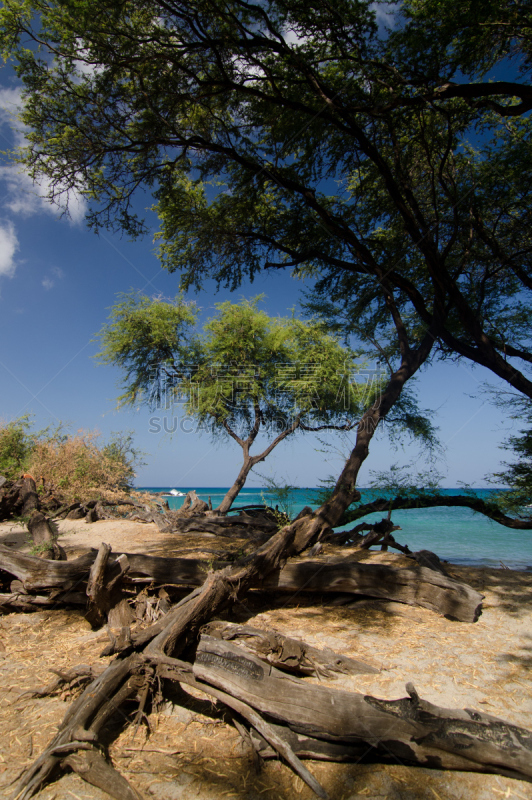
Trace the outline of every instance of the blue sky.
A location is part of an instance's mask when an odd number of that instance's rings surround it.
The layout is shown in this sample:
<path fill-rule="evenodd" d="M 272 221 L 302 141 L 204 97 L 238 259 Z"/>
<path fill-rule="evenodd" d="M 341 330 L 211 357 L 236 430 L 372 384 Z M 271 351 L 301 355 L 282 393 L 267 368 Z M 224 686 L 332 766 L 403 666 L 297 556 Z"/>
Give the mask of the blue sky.
<path fill-rule="evenodd" d="M 46 187 L 37 187 L 5 157 L 0 166 L 0 416 L 5 422 L 30 412 L 38 427 L 65 422 L 72 431 L 98 429 L 104 438 L 114 431 L 133 430 L 136 446 L 146 453 L 147 465 L 138 473 L 137 485 L 200 486 L 223 486 L 233 482 L 240 464 L 240 450 L 232 441 L 213 442 L 207 435 L 179 432 L 173 436 L 149 433 L 152 413 L 148 410 L 115 411 L 120 373 L 116 369 L 97 365 L 93 357 L 99 348 L 93 337 L 105 321 L 118 293 L 133 290 L 152 295 L 174 296 L 178 290 L 178 275 L 170 275 L 159 267 L 151 237 L 135 242 L 107 233 L 95 235 L 84 224 L 85 205 L 80 198 L 70 197 L 71 218 L 61 217 L 61 210 L 43 199 Z M 478 394 L 481 383 L 494 378 L 481 368 L 464 363 L 435 365 L 424 371 L 417 382 L 420 405 L 433 410 L 433 421 L 438 425 L 447 456 L 440 466 L 445 486 L 457 486 L 460 481 L 481 487 L 485 474 L 496 470 L 504 454 L 498 447 L 510 430 L 501 424 L 501 414 L 489 404 L 489 398 Z M 264 474 L 287 480 L 294 485 L 315 486 L 320 479 L 341 469 L 341 455 L 324 456 L 316 439 L 307 433 L 282 444 L 258 469 Z M 200 295 L 192 295 L 207 317 L 217 302 L 265 293 L 268 313 L 283 315 L 298 302 L 303 284 L 278 271 L 263 276 L 232 294 L 223 290 L 217 294 L 211 282 Z M 21 144 L 24 134 L 11 117 L 19 101 L 18 86 L 6 69 L 0 83 L 0 151 Z M 359 484 L 367 483 L 370 470 L 385 470 L 393 463 L 409 463 L 419 455 L 416 448 L 394 449 L 388 437 L 382 434 L 375 440 Z M 347 444 L 331 437 L 331 447 L 345 450 Z M 251 478 L 247 485 L 261 485 L 260 477 Z"/>

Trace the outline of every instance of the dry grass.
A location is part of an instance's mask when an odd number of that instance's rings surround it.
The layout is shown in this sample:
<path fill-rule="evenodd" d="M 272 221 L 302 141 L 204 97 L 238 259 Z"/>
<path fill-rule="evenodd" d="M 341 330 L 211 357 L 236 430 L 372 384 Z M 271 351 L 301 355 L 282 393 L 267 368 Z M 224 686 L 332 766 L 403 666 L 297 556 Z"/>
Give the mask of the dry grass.
<path fill-rule="evenodd" d="M 42 486 L 43 480 L 46 490 L 63 499 L 66 504 L 78 501 L 85 502 L 97 498 L 112 501 L 119 499 L 132 476 L 131 468 L 100 443 L 98 434 L 80 432 L 63 440 L 51 440 L 37 442 L 28 463 L 28 470 Z"/>

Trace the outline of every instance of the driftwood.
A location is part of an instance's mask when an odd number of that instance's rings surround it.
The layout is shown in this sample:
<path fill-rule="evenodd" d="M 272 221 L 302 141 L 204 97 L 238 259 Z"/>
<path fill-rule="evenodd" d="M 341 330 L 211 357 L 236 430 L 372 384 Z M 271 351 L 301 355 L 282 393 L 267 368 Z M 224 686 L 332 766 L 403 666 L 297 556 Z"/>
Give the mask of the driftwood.
<path fill-rule="evenodd" d="M 40 509 L 40 502 L 35 481 L 31 475 L 25 473 L 20 480 L 13 482 L 4 481 L 0 489 L 0 520 L 6 519 L 13 516 L 18 515 L 28 519 L 27 526 L 34 545 L 42 558 L 51 559 L 66 559 L 66 555 L 62 547 L 57 544 L 57 530 L 54 524 Z"/>
<path fill-rule="evenodd" d="M 462 622 L 476 622 L 481 611 L 482 596 L 470 587 L 455 580 L 434 569 L 416 564 L 409 568 L 353 562 L 328 563 L 307 560 L 297 563 L 286 564 L 282 569 L 274 570 L 265 578 L 259 574 L 253 582 L 253 587 L 278 592 L 317 592 L 324 593 L 339 592 L 378 598 L 424 607 Z M 88 572 L 96 555 L 96 551 L 69 562 L 49 562 L 19 554 L 0 544 L 0 567 L 20 580 L 28 592 L 50 588 L 69 589 Z M 200 585 L 206 578 L 205 563 L 196 559 L 175 559 L 123 553 L 127 558 L 130 575 L 142 575 L 152 578 L 159 583 L 190 586 Z"/>
<path fill-rule="evenodd" d="M 204 683 L 213 685 L 302 734 L 335 742 L 354 743 L 368 742 L 377 749 L 382 748 L 402 759 L 423 765 L 484 771 L 484 767 L 500 769 L 518 776 L 532 777 L 532 732 L 478 711 L 444 709 L 420 699 L 412 684 L 407 684 L 408 697 L 393 701 L 380 700 L 373 697 L 309 684 L 283 673 L 229 642 L 201 636 L 193 669 L 194 676 Z"/>
<path fill-rule="evenodd" d="M 396 541 L 392 534 L 392 531 L 401 530 L 400 526 L 393 525 L 390 519 L 384 518 L 379 522 L 370 524 L 368 523 L 361 523 L 350 530 L 337 533 L 333 531 L 327 536 L 327 540 L 336 544 L 343 545 L 348 544 L 353 545 L 361 549 L 369 549 L 370 547 L 380 545 L 381 551 L 387 551 L 389 547 L 397 550 L 405 554 L 410 554 L 411 551 L 407 545 L 402 545 Z M 361 533 L 367 531 L 365 535 Z"/>
<path fill-rule="evenodd" d="M 324 564 L 317 560 L 286 564 L 283 570 L 272 573 L 263 581 L 263 587 L 269 590 L 319 592 L 341 592 L 380 598 L 422 607 L 463 622 L 475 622 L 480 615 L 483 596 L 467 585 L 449 578 L 437 571 L 426 567 L 399 568 L 387 565 L 343 562 Z"/>
<path fill-rule="evenodd" d="M 186 495 L 182 505 L 178 513 L 196 514 L 203 513 L 209 510 L 209 504 L 201 500 L 197 495 L 196 490 L 191 490 Z"/>
<path fill-rule="evenodd" d="M 378 673 L 379 669 L 357 660 L 341 655 L 326 647 L 321 649 L 312 646 L 304 642 L 284 635 L 276 631 L 259 629 L 248 625 L 241 625 L 220 621 L 214 621 L 203 627 L 202 634 L 226 641 L 231 641 L 235 644 L 241 644 L 257 657 L 278 668 L 299 674 L 326 677 L 335 677 L 340 674 L 357 674 Z"/>
<path fill-rule="evenodd" d="M 140 693 L 146 703 L 147 692 L 142 691 L 151 681 L 153 670 L 146 666 L 146 658 L 153 660 L 169 659 L 168 654 L 179 652 L 197 633 L 200 627 L 212 618 L 215 613 L 240 593 L 244 592 L 261 576 L 280 566 L 298 548 L 303 548 L 320 532 L 317 526 L 296 524 L 286 528 L 274 536 L 251 556 L 208 576 L 203 585 L 170 610 L 163 620 L 151 626 L 133 641 L 132 646 L 145 649 L 143 654 L 132 653 L 128 658 L 116 660 L 89 686 L 68 711 L 57 734 L 41 756 L 22 776 L 13 796 L 20 800 L 26 800 L 46 782 L 57 767 L 61 765 L 61 759 L 80 750 L 88 750 L 97 754 L 98 733 L 107 720 L 124 701 Z M 108 776 L 106 791 L 118 800 L 137 799 L 136 793 L 117 772 Z M 89 767 L 78 774 L 89 782 L 93 782 Z M 77 761 L 70 765 L 76 770 Z"/>
<path fill-rule="evenodd" d="M 64 550 L 56 541 L 57 535 L 57 529 L 47 516 L 35 509 L 32 512 L 27 524 L 34 546 L 40 550 L 40 557 L 47 559 L 53 559 L 66 560 L 66 554 Z"/>
<path fill-rule="evenodd" d="M 365 742 L 378 753 L 387 751 L 406 761 L 432 766 L 500 772 L 514 776 L 531 775 L 532 733 L 476 712 L 442 710 L 419 699 L 413 687 L 408 688 L 409 698 L 391 701 L 310 685 L 281 671 L 255 656 L 235 643 L 202 635 L 197 648 L 194 664 L 179 660 L 179 655 L 190 651 L 186 645 L 196 645 L 201 629 L 226 606 L 255 586 L 275 587 L 302 578 L 321 587 L 318 569 L 334 569 L 335 591 L 347 591 L 344 586 L 382 591 L 382 583 L 388 581 L 395 595 L 403 595 L 410 602 L 428 598 L 431 591 L 450 610 L 468 606 L 471 620 L 474 601 L 467 589 L 437 572 L 417 565 L 405 570 L 372 565 L 299 563 L 285 566 L 288 557 L 302 552 L 324 529 L 311 518 L 304 518 L 277 533 L 251 555 L 206 576 L 205 581 L 149 627 L 126 636 L 128 654 L 113 661 L 102 674 L 96 677 L 69 709 L 57 733 L 44 752 L 20 779 L 13 796 L 26 800 L 48 780 L 54 771 L 68 765 L 84 779 L 101 787 L 118 800 L 137 800 L 137 793 L 102 756 L 100 733 L 109 719 L 124 702 L 137 699 L 139 721 L 158 678 L 196 686 L 227 705 L 263 737 L 321 798 L 328 795 L 300 760 L 291 743 L 292 732 L 306 737 L 310 753 L 312 742 L 323 741 L 326 750 L 330 743 L 353 748 Z M 130 570 L 122 580 L 133 580 L 140 563 L 156 565 L 145 557 L 128 556 Z M 157 569 L 168 572 L 180 569 L 176 560 L 159 559 Z M 115 568 L 109 556 L 107 566 L 92 573 L 102 575 L 101 585 L 105 586 L 107 569 Z M 30 561 L 25 561 L 26 581 L 36 582 Z M 50 562 L 46 565 L 57 574 L 70 563 Z M 93 552 L 85 562 L 85 581 L 96 556 Z M 0 549 L 0 568 L 6 569 L 5 552 Z M 92 581 L 94 597 L 99 597 L 98 581 Z M 279 727 L 292 730 L 290 736 L 279 735 Z M 10 572 L 18 566 L 11 552 Z M 79 572 L 82 559 L 71 562 Z M 39 580 L 51 579 L 41 571 Z"/>
<path fill-rule="evenodd" d="M 111 627 L 121 627 L 129 625 L 135 617 L 122 593 L 121 580 L 130 567 L 127 557 L 124 553 L 109 565 L 109 558 L 111 551 L 110 545 L 102 543 L 95 560 L 91 567 L 86 592 L 88 599 L 88 611 L 86 616 L 93 626 L 98 626 L 103 624 L 107 621 Z"/>

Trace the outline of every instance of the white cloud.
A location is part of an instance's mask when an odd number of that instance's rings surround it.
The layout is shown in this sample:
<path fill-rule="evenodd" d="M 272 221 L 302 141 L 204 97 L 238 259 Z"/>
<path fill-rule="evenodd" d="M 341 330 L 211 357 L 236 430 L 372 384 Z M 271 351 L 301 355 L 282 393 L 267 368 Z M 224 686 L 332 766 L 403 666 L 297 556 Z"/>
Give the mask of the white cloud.
<path fill-rule="evenodd" d="M 11 89 L 7 88 L 0 88 L 0 123 L 10 123 L 13 127 L 16 125 L 23 126 L 16 118 L 16 116 L 22 108 L 22 102 L 23 104 L 20 88 Z"/>
<path fill-rule="evenodd" d="M 12 277 L 16 269 L 15 254 L 19 248 L 19 244 L 14 225 L 11 221 L 6 221 L 0 224 L 0 276 L 7 277 Z"/>
<path fill-rule="evenodd" d="M 54 279 L 60 279 L 64 277 L 64 272 L 58 267 L 51 267 L 50 272 L 53 277 L 46 276 L 42 279 L 41 283 L 45 290 L 49 290 L 53 288 L 56 282 Z"/>
<path fill-rule="evenodd" d="M 28 216 L 39 213 L 50 213 L 56 216 L 67 209 L 72 223 L 78 224 L 83 221 L 86 211 L 86 201 L 77 190 L 62 190 L 60 185 L 55 187 L 55 199 L 53 203 L 48 199 L 52 185 L 50 180 L 43 177 L 36 183 L 26 174 L 20 166 L 14 164 L 0 167 L 0 180 L 5 186 L 5 200 L 3 205 L 13 213 Z M 0 124 L 7 124 L 11 129 L 15 150 L 27 145 L 25 133 L 27 129 L 17 116 L 24 104 L 20 88 L 12 89 L 2 88 L 0 92 Z"/>
<path fill-rule="evenodd" d="M 55 198 L 53 203 L 48 198 L 52 185 L 51 180 L 42 177 L 39 182 L 35 182 L 19 167 L 15 165 L 0 168 L 0 180 L 5 183 L 6 189 L 4 206 L 14 213 L 26 216 L 46 212 L 57 216 L 68 208 L 69 219 L 75 224 L 81 223 L 85 217 L 86 209 L 86 203 L 82 195 L 74 190 L 62 190 L 60 186 L 54 189 Z"/>

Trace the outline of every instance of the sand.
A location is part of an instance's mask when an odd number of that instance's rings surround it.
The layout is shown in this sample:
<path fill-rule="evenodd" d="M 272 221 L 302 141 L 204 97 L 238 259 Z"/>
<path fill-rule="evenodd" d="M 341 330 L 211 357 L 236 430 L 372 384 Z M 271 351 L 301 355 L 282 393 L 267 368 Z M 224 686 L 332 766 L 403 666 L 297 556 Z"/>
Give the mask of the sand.
<path fill-rule="evenodd" d="M 328 680 L 329 685 L 390 699 L 405 696 L 405 682 L 412 681 L 421 697 L 442 706 L 476 708 L 532 730 L 532 573 L 446 565 L 451 574 L 485 594 L 483 612 L 477 624 L 452 622 L 425 609 L 389 604 L 385 612 L 376 603 L 334 605 L 343 598 L 297 596 L 270 598 L 266 607 L 264 597 L 250 596 L 232 609 L 231 619 L 263 627 L 272 627 L 320 646 L 324 644 L 381 668 L 380 674 Z M 248 750 L 233 726 L 226 723 L 220 709 L 208 700 L 187 696 L 186 707 L 169 704 L 149 717 L 150 733 L 144 725 L 135 735 L 127 724 L 109 733 L 109 751 L 114 763 L 148 799 L 237 798 L 244 800 L 310 800 L 312 793 L 287 767 L 277 761 L 267 762 L 257 775 Z M 8 783 L 40 753 L 56 730 L 72 698 L 67 694 L 50 698 L 28 698 L 23 691 L 50 683 L 49 669 L 94 662 L 108 640 L 105 631 L 93 631 L 79 612 L 54 609 L 28 614 L 9 614 L 0 618 L 0 796 L 9 796 Z M 386 798 L 392 800 L 434 800 L 516 798 L 532 800 L 532 783 L 498 776 L 422 769 L 400 765 L 311 763 L 311 769 L 335 800 Z M 60 540 L 70 559 L 105 540 L 114 550 L 180 557 L 220 558 L 227 551 L 239 552 L 247 543 L 210 536 L 160 534 L 154 525 L 121 521 L 103 521 L 89 525 L 82 521 L 62 521 Z M 39 796 L 43 800 L 66 800 L 71 797 L 104 800 L 109 796 L 69 774 L 44 789 Z M 24 532 L 14 525 L 0 524 L 0 542 L 28 551 Z M 390 554 L 369 555 L 372 560 L 394 560 Z M 338 550 L 329 547 L 323 558 L 338 557 Z"/>

